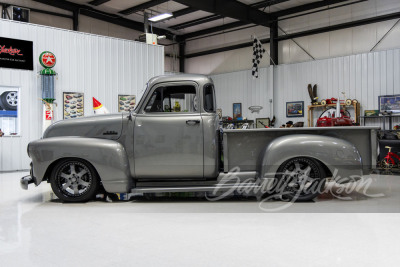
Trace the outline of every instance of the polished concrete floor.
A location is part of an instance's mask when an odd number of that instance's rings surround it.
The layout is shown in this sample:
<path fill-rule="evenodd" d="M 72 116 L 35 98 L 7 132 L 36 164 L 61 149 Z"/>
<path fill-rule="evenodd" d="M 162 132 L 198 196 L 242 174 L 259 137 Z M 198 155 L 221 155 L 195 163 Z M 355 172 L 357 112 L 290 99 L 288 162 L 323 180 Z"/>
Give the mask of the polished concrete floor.
<path fill-rule="evenodd" d="M 63 204 L 55 198 L 48 184 L 42 184 L 38 187 L 31 186 L 27 192 L 19 188 L 19 178 L 27 173 L 14 173 L 0 173 L 0 266 L 112 266 L 175 266 L 179 265 L 212 266 L 397 266 L 400 261 L 400 176 L 386 175 L 371 175 L 360 183 L 344 187 L 328 183 L 326 192 L 313 202 L 291 204 L 279 201 L 259 202 L 253 198 L 235 197 L 222 201 L 212 202 L 203 198 L 161 197 L 150 199 L 136 197 L 128 201 L 109 202 L 100 200 L 82 204 Z"/>

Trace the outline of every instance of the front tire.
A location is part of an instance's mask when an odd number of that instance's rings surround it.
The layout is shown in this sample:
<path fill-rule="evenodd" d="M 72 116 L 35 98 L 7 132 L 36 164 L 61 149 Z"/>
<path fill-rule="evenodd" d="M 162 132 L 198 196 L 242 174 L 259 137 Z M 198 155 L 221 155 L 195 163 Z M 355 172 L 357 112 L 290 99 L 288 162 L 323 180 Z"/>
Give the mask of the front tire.
<path fill-rule="evenodd" d="M 313 159 L 304 157 L 298 157 L 287 160 L 279 168 L 276 177 L 278 181 L 275 191 L 275 194 L 281 198 L 281 200 L 292 201 L 308 201 L 313 199 L 319 195 L 324 191 L 326 180 L 326 174 L 323 168 L 319 162 Z"/>
<path fill-rule="evenodd" d="M 100 185 L 99 179 L 97 173 L 91 164 L 83 160 L 77 159 L 67 159 L 58 163 L 53 169 L 51 176 L 51 186 L 53 191 L 57 196 L 60 199 L 66 202 L 85 202 L 94 198 L 99 189 Z"/>

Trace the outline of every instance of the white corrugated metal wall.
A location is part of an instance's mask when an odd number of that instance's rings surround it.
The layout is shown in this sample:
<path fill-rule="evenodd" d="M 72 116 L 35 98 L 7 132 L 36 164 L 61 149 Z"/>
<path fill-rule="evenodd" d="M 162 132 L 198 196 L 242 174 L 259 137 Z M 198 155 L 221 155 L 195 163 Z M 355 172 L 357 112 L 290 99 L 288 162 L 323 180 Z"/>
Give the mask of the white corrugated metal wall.
<path fill-rule="evenodd" d="M 55 112 L 56 119 L 62 119 L 62 92 L 83 92 L 85 97 L 85 116 L 93 115 L 92 102 L 92 97 L 95 97 L 112 112 L 117 112 L 118 104 L 117 98 L 119 94 L 136 94 L 138 102 L 142 95 L 145 84 L 151 77 L 164 74 L 164 50 L 162 46 L 154 46 L 131 41 L 100 36 L 23 23 L 14 22 L 7 20 L 0 20 L 0 36 L 33 41 L 34 51 L 34 71 L 16 70 L 0 68 L 0 85 L 7 86 L 20 86 L 21 136 L 0 138 L 0 171 L 27 169 L 29 165 L 29 159 L 26 153 L 26 147 L 29 141 L 41 138 L 41 119 L 42 106 L 39 98 L 41 98 L 40 82 L 37 72 L 42 69 L 38 62 L 38 57 L 41 52 L 47 50 L 52 51 L 57 56 L 57 63 L 54 68 L 59 74 L 56 84 L 56 98 L 60 104 Z"/>
<path fill-rule="evenodd" d="M 272 111 L 272 107 L 268 100 L 273 98 L 273 78 L 272 67 L 268 67 L 259 69 L 259 79 L 253 79 L 251 75 L 251 71 L 241 71 L 224 74 L 210 76 L 215 83 L 217 103 L 217 108 L 221 108 L 223 116 L 228 116 L 233 117 L 233 110 L 232 103 L 242 103 L 242 115 L 251 120 L 255 120 L 255 118 L 262 118 L 269 117 Z M 258 105 L 264 108 L 258 113 L 253 113 L 247 108 L 254 105 Z"/>
<path fill-rule="evenodd" d="M 378 109 L 378 95 L 400 94 L 400 49 L 392 50 L 361 54 L 296 64 L 280 65 L 275 68 L 275 75 L 272 74 L 272 67 L 260 68 L 260 79 L 251 78 L 251 71 L 242 71 L 216 75 L 211 75 L 216 85 L 217 99 L 217 108 L 222 108 L 224 116 L 232 116 L 232 103 L 242 102 L 243 115 L 251 119 L 265 117 L 270 117 L 269 106 L 269 99 L 273 98 L 274 108 L 274 114 L 277 118 L 276 127 L 289 121 L 303 121 L 307 127 L 307 107 L 310 103 L 307 88 L 309 83 L 318 85 L 318 95 L 320 99 L 338 97 L 341 91 L 346 92 L 347 98 L 356 99 L 361 103 L 361 116 L 365 110 Z M 292 101 L 304 101 L 305 109 L 304 117 L 294 118 L 286 118 L 285 104 Z M 260 105 L 265 108 L 259 114 L 255 113 L 251 114 L 247 108 L 252 105 Z M 381 126 L 380 121 L 376 119 L 369 119 L 365 125 L 376 125 Z M 314 118 L 323 111 L 318 109 L 314 114 Z M 275 78 L 274 92 L 272 89 L 273 78 Z M 397 124 L 400 120 L 393 119 Z M 354 113 L 350 109 L 352 116 Z"/>
<path fill-rule="evenodd" d="M 385 95 L 400 94 L 400 49 L 361 54 L 296 64 L 282 65 L 277 68 L 276 79 L 276 88 L 274 97 L 275 103 L 275 114 L 278 119 L 277 124 L 282 124 L 289 120 L 286 116 L 285 109 L 286 102 L 293 101 L 304 101 L 306 106 L 310 104 L 310 99 L 308 95 L 307 86 L 310 83 L 318 85 L 318 95 L 319 99 L 335 97 L 337 98 L 342 91 L 346 92 L 347 98 L 356 99 L 361 103 L 361 115 L 363 115 L 365 110 L 378 109 L 378 96 Z M 380 120 L 368 120 L 366 125 L 380 125 Z M 307 113 L 303 118 L 298 118 L 292 120 L 294 121 L 304 121 L 306 126 L 307 118 Z M 319 110 L 314 113 L 314 117 L 320 114 L 322 110 Z"/>

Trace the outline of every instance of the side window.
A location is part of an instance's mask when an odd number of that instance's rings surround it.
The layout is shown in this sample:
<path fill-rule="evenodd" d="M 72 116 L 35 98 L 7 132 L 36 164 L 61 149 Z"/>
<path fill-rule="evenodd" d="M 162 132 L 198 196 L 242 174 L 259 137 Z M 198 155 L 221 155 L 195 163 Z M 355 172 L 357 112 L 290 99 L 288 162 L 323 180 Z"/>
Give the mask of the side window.
<path fill-rule="evenodd" d="M 214 89 L 213 85 L 209 84 L 204 86 L 204 110 L 207 112 L 215 112 L 215 104 Z"/>
<path fill-rule="evenodd" d="M 157 112 L 198 112 L 198 102 L 196 94 L 196 88 L 193 86 L 184 85 L 182 86 L 165 86 L 159 87 L 154 91 L 147 104 L 144 110 L 146 113 Z"/>

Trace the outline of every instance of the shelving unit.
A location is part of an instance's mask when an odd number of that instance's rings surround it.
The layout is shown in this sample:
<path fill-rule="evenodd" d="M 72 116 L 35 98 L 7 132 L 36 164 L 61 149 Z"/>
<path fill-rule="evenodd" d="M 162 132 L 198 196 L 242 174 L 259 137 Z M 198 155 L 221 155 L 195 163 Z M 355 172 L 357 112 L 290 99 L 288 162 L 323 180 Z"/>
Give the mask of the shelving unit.
<path fill-rule="evenodd" d="M 359 118 L 363 118 L 363 124 L 365 127 L 365 123 L 366 119 L 378 119 L 382 120 L 383 118 L 383 131 L 386 131 L 386 119 L 388 118 L 389 125 L 389 129 L 388 130 L 392 131 L 392 118 L 395 117 L 400 117 L 400 115 L 395 115 L 389 114 L 391 115 L 387 115 L 371 116 L 362 116 Z"/>
<path fill-rule="evenodd" d="M 308 127 L 313 127 L 314 125 L 313 110 L 317 108 L 319 108 L 326 111 L 327 107 L 336 107 L 337 104 L 327 104 L 325 105 L 309 105 L 308 108 Z M 346 105 L 345 103 L 341 103 L 340 106 L 343 107 L 347 107 L 345 108 L 351 107 L 354 109 L 355 113 L 355 122 L 359 124 L 360 122 L 360 103 L 353 103 L 350 105 Z"/>

